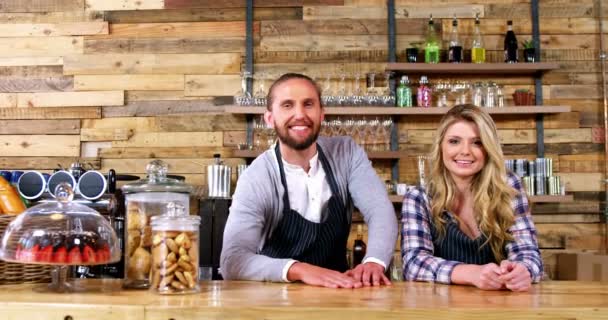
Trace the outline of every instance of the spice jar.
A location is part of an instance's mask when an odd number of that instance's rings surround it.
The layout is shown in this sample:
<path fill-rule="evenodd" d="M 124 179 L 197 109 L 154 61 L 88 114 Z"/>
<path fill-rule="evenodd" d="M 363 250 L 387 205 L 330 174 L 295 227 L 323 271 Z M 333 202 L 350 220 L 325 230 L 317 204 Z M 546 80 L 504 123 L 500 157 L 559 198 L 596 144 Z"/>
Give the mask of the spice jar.
<path fill-rule="evenodd" d="M 136 288 L 145 289 L 150 287 L 149 276 L 152 264 L 152 231 L 150 223 L 150 217 L 166 213 L 168 203 L 177 202 L 184 206 L 184 212 L 189 213 L 189 197 L 192 187 L 176 179 L 167 178 L 167 165 L 163 161 L 155 160 L 147 165 L 146 170 L 149 178 L 139 180 L 133 183 L 125 185 L 122 189 L 125 196 L 126 205 L 125 252 L 125 280 L 123 284 L 124 288 Z"/>
<path fill-rule="evenodd" d="M 151 217 L 152 235 L 152 265 L 150 273 L 151 289 L 161 294 L 172 294 L 195 293 L 200 290 L 198 283 L 199 263 L 199 231 L 200 217 L 188 215 L 184 210 L 184 206 L 175 202 L 167 204 L 168 212 L 163 215 Z"/>

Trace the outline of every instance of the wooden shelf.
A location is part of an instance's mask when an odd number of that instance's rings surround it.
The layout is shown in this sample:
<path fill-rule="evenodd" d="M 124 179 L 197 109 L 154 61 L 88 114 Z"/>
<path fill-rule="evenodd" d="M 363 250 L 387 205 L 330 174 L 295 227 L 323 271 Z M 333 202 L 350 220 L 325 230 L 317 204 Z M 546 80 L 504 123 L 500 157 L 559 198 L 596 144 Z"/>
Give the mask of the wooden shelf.
<path fill-rule="evenodd" d="M 413 107 L 409 108 L 360 106 L 361 107 L 325 107 L 325 115 L 444 115 L 450 108 L 441 108 L 435 107 L 427 108 Z M 490 114 L 530 114 L 553 113 L 563 113 L 572 111 L 570 106 L 544 106 L 514 106 L 498 108 L 484 108 Z M 263 114 L 266 108 L 260 107 L 225 106 L 225 112 L 233 114 Z"/>
<path fill-rule="evenodd" d="M 554 195 L 539 195 L 535 196 L 529 196 L 529 203 L 554 203 L 573 202 L 573 195 L 558 196 L 558 195 L 552 196 Z M 402 203 L 403 199 L 403 196 L 397 195 L 389 195 L 389 199 L 394 203 Z"/>
<path fill-rule="evenodd" d="M 530 75 L 539 72 L 543 72 L 558 69 L 559 65 L 556 63 L 516 63 L 512 64 L 504 63 L 484 63 L 480 64 L 470 63 L 439 63 L 435 64 L 425 63 L 388 63 L 386 67 L 386 71 L 396 71 L 413 73 L 436 74 L 502 74 Z"/>
<path fill-rule="evenodd" d="M 372 151 L 367 153 L 369 159 L 399 159 L 400 157 L 406 155 L 402 152 L 398 151 Z M 234 150 L 232 154 L 233 157 L 244 158 L 255 158 L 267 150 Z"/>

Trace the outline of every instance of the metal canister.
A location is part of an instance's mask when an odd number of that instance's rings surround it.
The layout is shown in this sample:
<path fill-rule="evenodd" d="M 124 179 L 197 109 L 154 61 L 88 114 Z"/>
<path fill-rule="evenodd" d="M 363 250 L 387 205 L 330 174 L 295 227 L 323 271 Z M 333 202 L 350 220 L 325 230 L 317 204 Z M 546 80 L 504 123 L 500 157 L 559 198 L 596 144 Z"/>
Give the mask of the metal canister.
<path fill-rule="evenodd" d="M 220 158 L 220 154 L 214 154 L 214 164 L 207 166 L 208 198 L 230 198 L 231 192 L 231 167 L 223 164 Z"/>

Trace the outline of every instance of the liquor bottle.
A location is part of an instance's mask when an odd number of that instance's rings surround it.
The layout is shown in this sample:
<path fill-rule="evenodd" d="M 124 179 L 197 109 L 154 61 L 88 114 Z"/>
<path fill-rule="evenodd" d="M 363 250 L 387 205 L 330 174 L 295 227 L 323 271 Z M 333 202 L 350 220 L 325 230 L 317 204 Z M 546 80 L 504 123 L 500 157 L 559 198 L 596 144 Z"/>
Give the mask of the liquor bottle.
<path fill-rule="evenodd" d="M 513 31 L 512 22 L 510 19 L 507 23 L 507 32 L 505 36 L 504 43 L 504 50 L 505 62 L 510 63 L 514 63 L 518 62 L 518 45 L 516 37 Z"/>
<path fill-rule="evenodd" d="M 432 16 L 431 14 L 428 24 L 428 28 L 425 43 L 425 63 L 439 63 L 439 44 Z"/>
<path fill-rule="evenodd" d="M 409 80 L 408 76 L 405 75 L 401 77 L 401 78 L 399 86 L 397 89 L 397 106 L 400 107 L 412 107 L 412 91 L 409 85 Z"/>
<path fill-rule="evenodd" d="M 430 87 L 428 85 L 428 78 L 425 76 L 421 76 L 419 86 L 417 92 L 417 106 L 420 107 L 431 107 L 432 101 L 432 91 Z"/>
<path fill-rule="evenodd" d="M 354 240 L 353 251 L 353 262 L 352 264 L 353 268 L 362 263 L 366 253 L 366 245 L 364 241 L 363 240 L 363 229 L 361 224 L 360 223 L 357 227 L 357 237 L 355 241 Z"/>
<path fill-rule="evenodd" d="M 463 50 L 462 45 L 459 39 L 458 32 L 458 22 L 455 15 L 452 22 L 452 30 L 450 36 L 448 55 L 448 61 L 452 63 L 458 63 L 462 62 L 462 58 L 463 56 L 462 52 Z"/>
<path fill-rule="evenodd" d="M 484 47 L 480 29 L 480 25 L 479 12 L 476 15 L 474 31 L 471 50 L 471 59 L 473 63 L 484 63 L 486 59 L 486 51 Z"/>

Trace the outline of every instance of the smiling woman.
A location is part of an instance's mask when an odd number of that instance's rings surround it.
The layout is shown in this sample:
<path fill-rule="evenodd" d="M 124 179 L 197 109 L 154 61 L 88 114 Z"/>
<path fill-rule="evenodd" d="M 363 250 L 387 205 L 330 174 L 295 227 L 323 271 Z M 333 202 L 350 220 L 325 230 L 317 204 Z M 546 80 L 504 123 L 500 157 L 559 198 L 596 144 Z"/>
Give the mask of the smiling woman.
<path fill-rule="evenodd" d="M 432 165 L 428 190 L 421 188 L 413 188 L 405 195 L 402 210 L 402 251 L 405 279 L 474 285 L 482 289 L 497 290 L 505 288 L 515 291 L 529 290 L 531 282 L 539 282 L 542 272 L 542 264 L 536 238 L 536 231 L 529 214 L 528 201 L 518 177 L 511 173 L 507 173 L 504 167 L 504 158 L 494 122 L 485 111 L 472 105 L 459 105 L 450 110 L 444 117 L 439 126 L 431 154 Z"/>

